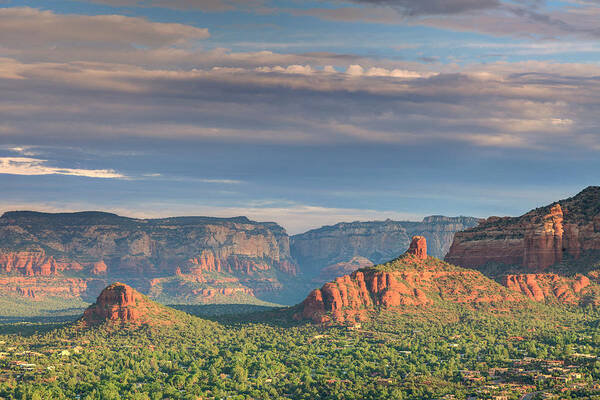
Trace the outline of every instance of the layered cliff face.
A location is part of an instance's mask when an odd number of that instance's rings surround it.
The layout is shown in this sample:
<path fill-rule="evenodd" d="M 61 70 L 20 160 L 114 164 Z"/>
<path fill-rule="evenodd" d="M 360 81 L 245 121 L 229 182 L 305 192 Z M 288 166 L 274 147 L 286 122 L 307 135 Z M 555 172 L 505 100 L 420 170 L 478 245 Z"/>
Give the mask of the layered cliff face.
<path fill-rule="evenodd" d="M 380 263 L 394 258 L 406 251 L 411 241 L 411 237 L 417 235 L 423 236 L 428 240 L 430 254 L 436 257 L 443 257 L 450 246 L 455 232 L 463 230 L 477 225 L 479 219 L 468 217 L 454 217 L 430 216 L 420 222 L 398 221 L 361 222 L 343 223 L 332 226 L 327 226 L 298 235 L 293 236 L 291 240 L 292 255 L 302 267 L 302 271 L 311 277 L 318 277 L 322 269 L 338 263 L 348 263 L 354 257 L 358 256 L 363 257 L 374 263 Z"/>
<path fill-rule="evenodd" d="M 493 217 L 489 218 L 476 227 L 456 234 L 453 243 L 445 260 L 461 266 L 482 269 L 488 264 L 502 264 L 515 267 L 527 272 L 540 272 L 567 259 L 572 266 L 582 255 L 600 251 L 600 187 L 589 187 L 574 197 L 560 201 L 551 205 L 533 210 L 522 216 L 514 218 L 508 217 L 503 218 Z"/>
<path fill-rule="evenodd" d="M 85 327 L 89 327 L 104 324 L 111 326 L 115 325 L 124 326 L 131 326 L 148 325 L 152 326 L 161 325 L 169 325 L 174 324 L 176 311 L 153 302 L 129 286 L 120 282 L 116 282 L 103 289 L 95 303 L 86 310 L 79 322 Z"/>
<path fill-rule="evenodd" d="M 422 237 L 415 237 L 408 251 L 402 256 L 388 263 L 362 269 L 336 279 L 313 291 L 309 295 L 297 308 L 295 317 L 299 319 L 307 319 L 317 323 L 346 323 L 369 319 L 372 313 L 382 309 L 391 310 L 401 313 L 417 313 L 427 310 L 444 308 L 449 304 L 456 304 L 467 307 L 477 307 L 483 304 L 490 306 L 502 306 L 527 302 L 526 298 L 520 294 L 505 288 L 477 271 L 459 268 L 427 256 L 426 240 Z"/>
<path fill-rule="evenodd" d="M 531 211 L 519 217 L 489 218 L 476 227 L 457 234 L 445 261 L 466 267 L 479 269 L 509 288 L 537 301 L 577 304 L 592 302 L 596 303 L 600 293 L 596 278 L 593 274 L 600 259 L 600 187 L 589 187 L 575 196 Z"/>
<path fill-rule="evenodd" d="M 289 238 L 283 228 L 273 223 L 257 223 L 241 217 L 227 219 L 200 217 L 186 217 L 144 220 L 121 217 L 113 214 L 94 212 L 51 214 L 31 212 L 7 212 L 0 219 L 0 276 L 20 282 L 18 277 L 54 277 L 56 282 L 65 281 L 65 288 L 69 287 L 66 279 L 79 279 L 84 287 L 89 279 L 125 279 L 139 283 L 139 288 L 148 289 L 150 280 L 176 276 L 176 271 L 202 280 L 207 273 L 218 284 L 219 274 L 233 275 L 245 282 L 241 290 L 250 293 L 263 291 L 265 275 L 274 281 L 271 287 L 280 290 L 282 286 L 277 280 L 277 276 L 295 277 L 298 267 L 290 254 Z M 36 289 L 21 289 L 26 296 L 40 298 L 58 293 L 52 287 L 59 287 L 59 283 L 51 285 L 43 284 Z"/>
<path fill-rule="evenodd" d="M 98 292 L 104 286 L 106 282 L 100 279 L 93 279 L 71 278 L 65 277 L 58 279 L 51 277 L 6 276 L 0 276 L 0 296 L 14 296 L 26 298 L 36 301 L 43 301 L 49 297 L 53 297 L 65 299 L 75 299 L 92 300 Z"/>

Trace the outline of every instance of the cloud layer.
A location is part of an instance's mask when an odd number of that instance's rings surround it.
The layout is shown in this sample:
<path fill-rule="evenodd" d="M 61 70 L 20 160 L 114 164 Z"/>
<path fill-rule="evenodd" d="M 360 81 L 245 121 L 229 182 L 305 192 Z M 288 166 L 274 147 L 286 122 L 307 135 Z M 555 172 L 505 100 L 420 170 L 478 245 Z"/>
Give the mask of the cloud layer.
<path fill-rule="evenodd" d="M 26 137 L 36 140 L 111 140 L 135 137 L 141 138 L 287 143 L 315 143 L 330 144 L 355 142 L 421 144 L 440 142 L 459 143 L 480 147 L 509 147 L 541 150 L 564 146 L 583 149 L 600 148 L 600 141 L 596 136 L 600 68 L 591 65 L 536 62 L 516 63 L 500 63 L 464 68 L 449 66 L 437 72 L 422 69 L 365 67 L 355 64 L 348 65 L 342 70 L 301 65 L 266 67 L 221 67 L 174 71 L 108 64 L 78 62 L 64 63 L 23 63 L 13 59 L 2 59 L 0 63 L 0 81 L 5 94 L 0 101 L 3 126 L 0 136 L 16 139 Z"/>
<path fill-rule="evenodd" d="M 405 13 L 412 16 L 419 15 L 455 14 L 472 11 L 496 8 L 501 5 L 500 0 L 410 0 L 351 0 L 360 4 L 396 7 Z"/>
<path fill-rule="evenodd" d="M 0 151 L 0 173 L 16 203 L 19 197 L 40 198 L 33 183 L 43 186 L 49 202 L 61 202 L 70 176 L 105 178 L 78 180 L 69 193 L 82 194 L 84 208 L 94 208 L 90 198 L 122 210 L 138 207 L 141 197 L 158 213 L 176 214 L 177 204 L 182 206 L 180 214 L 248 215 L 261 220 L 285 220 L 294 231 L 344 219 L 394 218 L 404 214 L 385 211 L 405 208 L 413 216 L 424 215 L 426 192 L 437 195 L 434 205 L 453 211 L 479 196 L 495 206 L 508 196 L 499 192 L 484 194 L 476 185 L 467 196 L 448 196 L 454 189 L 464 193 L 468 180 L 507 180 L 513 185 L 544 181 L 557 170 L 586 179 L 585 171 L 595 171 L 593 161 L 576 170 L 572 166 L 600 150 L 598 111 L 600 104 L 600 66 L 592 61 L 561 62 L 553 57 L 568 46 L 562 41 L 520 41 L 518 50 L 526 61 L 468 62 L 458 56 L 477 46 L 490 46 L 490 50 L 510 52 L 512 43 L 468 37 L 459 49 L 446 49 L 450 30 L 544 38 L 569 36 L 569 41 L 590 52 L 598 50 L 576 38 L 594 37 L 594 13 L 580 13 L 594 5 L 547 10 L 543 2 L 449 1 L 351 1 L 327 2 L 327 13 L 301 6 L 273 11 L 276 19 L 313 14 L 322 20 L 301 17 L 300 22 L 315 23 L 315 32 L 301 32 L 310 44 L 324 20 L 382 22 L 407 26 L 406 30 L 391 30 L 400 36 L 418 25 L 449 29 L 436 37 L 435 50 L 450 52 L 456 62 L 430 60 L 429 64 L 406 60 L 404 50 L 414 45 L 412 54 L 426 58 L 416 44 L 402 38 L 382 45 L 401 49 L 387 57 L 376 42 L 356 44 L 347 24 L 326 23 L 344 27 L 342 45 L 313 47 L 303 45 L 274 47 L 245 38 L 228 49 L 220 41 L 235 24 L 226 25 L 194 26 L 131 15 L 160 15 L 154 7 L 169 7 L 168 15 L 187 15 L 176 10 L 187 8 L 224 12 L 234 9 L 236 16 L 253 12 L 237 1 L 176 2 L 124 0 L 97 0 L 105 4 L 126 7 L 127 15 L 88 15 L 66 14 L 29 8 L 0 8 Z M 526 163 L 532 159 L 548 161 L 536 170 Z M 252 200 L 275 199 L 272 205 L 253 204 Z M 144 157 L 138 155 L 149 148 L 155 152 Z M 532 52 L 552 58 L 527 57 Z M 406 186 L 414 190 L 407 201 Z"/>

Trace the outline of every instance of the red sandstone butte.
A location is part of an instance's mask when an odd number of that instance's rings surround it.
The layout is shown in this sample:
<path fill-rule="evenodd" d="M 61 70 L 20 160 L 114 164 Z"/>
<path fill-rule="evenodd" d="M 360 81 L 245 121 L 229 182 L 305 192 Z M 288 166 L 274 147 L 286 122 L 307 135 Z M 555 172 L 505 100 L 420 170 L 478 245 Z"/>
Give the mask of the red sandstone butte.
<path fill-rule="evenodd" d="M 136 324 L 140 323 L 145 319 L 147 310 L 150 302 L 146 299 L 138 292 L 126 284 L 117 282 L 110 285 L 103 290 L 97 299 L 96 303 L 91 306 L 84 312 L 83 321 L 89 325 L 94 325 L 106 322 L 120 322 Z"/>
<path fill-rule="evenodd" d="M 380 308 L 396 309 L 398 313 L 414 313 L 434 305 L 434 298 L 447 302 L 469 305 L 475 304 L 525 301 L 524 297 L 505 288 L 476 271 L 455 267 L 434 258 L 427 258 L 425 237 L 415 237 L 410 249 L 404 255 L 393 261 L 382 266 L 365 268 L 337 278 L 333 281 L 325 284 L 321 289 L 313 290 L 309 295 L 298 307 L 298 311 L 295 315 L 295 319 L 307 319 L 317 323 L 350 323 L 368 319 L 370 313 Z"/>

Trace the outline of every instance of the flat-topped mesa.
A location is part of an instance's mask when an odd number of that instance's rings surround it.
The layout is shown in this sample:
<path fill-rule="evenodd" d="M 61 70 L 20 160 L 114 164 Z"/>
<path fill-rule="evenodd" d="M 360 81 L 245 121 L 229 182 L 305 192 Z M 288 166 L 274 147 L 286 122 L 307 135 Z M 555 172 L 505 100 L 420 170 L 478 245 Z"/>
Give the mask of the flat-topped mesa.
<path fill-rule="evenodd" d="M 421 260 L 427 260 L 427 247 L 426 238 L 423 236 L 414 236 L 408 249 L 406 253 L 414 255 L 417 258 Z"/>
<path fill-rule="evenodd" d="M 117 282 L 110 285 L 103 290 L 97 299 L 96 303 L 91 306 L 84 312 L 83 321 L 90 325 L 94 325 L 106 322 L 117 322 L 138 323 L 144 317 L 142 309 L 149 308 L 142 305 L 148 301 L 138 292 L 129 286 L 119 282 Z"/>

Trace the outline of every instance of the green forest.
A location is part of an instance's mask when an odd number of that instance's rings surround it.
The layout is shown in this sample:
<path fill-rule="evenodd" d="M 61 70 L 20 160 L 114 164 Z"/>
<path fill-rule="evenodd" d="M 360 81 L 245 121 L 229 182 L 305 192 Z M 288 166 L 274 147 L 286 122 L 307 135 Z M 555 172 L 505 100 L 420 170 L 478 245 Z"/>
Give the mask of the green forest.
<path fill-rule="evenodd" d="M 173 310 L 173 326 L 114 327 L 108 324 L 85 330 L 77 324 L 20 323 L 2 325 L 0 339 L 0 398 L 11 399 L 360 399 L 519 399 L 524 392 L 532 392 L 535 399 L 554 394 L 563 398 L 598 398 L 594 382 L 600 380 L 600 312 L 594 308 L 576 309 L 540 307 L 510 315 L 495 315 L 458 309 L 453 322 L 430 315 L 411 316 L 382 311 L 372 322 L 347 326 L 324 326 L 290 322 L 288 309 L 242 314 L 199 317 Z"/>

